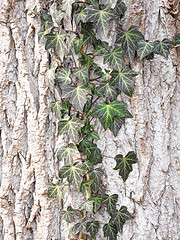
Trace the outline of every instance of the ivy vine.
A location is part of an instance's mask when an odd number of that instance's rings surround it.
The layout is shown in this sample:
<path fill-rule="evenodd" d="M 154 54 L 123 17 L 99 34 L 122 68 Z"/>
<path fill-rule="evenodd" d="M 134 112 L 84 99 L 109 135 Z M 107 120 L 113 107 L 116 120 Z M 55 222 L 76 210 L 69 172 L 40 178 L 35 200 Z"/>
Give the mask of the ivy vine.
<path fill-rule="evenodd" d="M 73 239 L 85 239 L 94 240 L 99 229 L 100 225 L 95 213 L 104 205 L 111 219 L 103 226 L 104 236 L 111 240 L 116 240 L 118 232 L 122 233 L 125 222 L 133 217 L 132 216 L 125 205 L 117 209 L 116 204 L 118 200 L 118 194 L 107 195 L 103 186 L 102 178 L 104 173 L 101 168 L 103 156 L 96 143 L 100 138 L 95 128 L 95 123 L 94 119 L 98 119 L 106 132 L 108 128 L 116 138 L 126 118 L 132 118 L 132 116 L 123 102 L 118 100 L 118 96 L 122 93 L 132 98 L 134 86 L 134 77 L 139 74 L 131 69 L 131 64 L 136 57 L 142 60 L 152 59 L 155 53 L 168 58 L 170 49 L 174 47 L 180 50 L 180 35 L 178 32 L 172 41 L 166 38 L 161 41 L 157 40 L 153 42 L 146 40 L 143 35 L 136 26 L 132 25 L 129 29 L 124 29 L 121 25 L 121 21 L 127 9 L 125 3 L 120 0 L 87 0 L 83 1 L 69 0 L 57 1 L 57 9 L 51 14 L 45 11 L 37 13 L 36 7 L 31 14 L 37 17 L 41 20 L 41 29 L 38 34 L 39 42 L 45 42 L 45 48 L 49 53 L 51 65 L 46 75 L 46 82 L 53 94 L 55 90 L 60 94 L 56 101 L 51 103 L 52 110 L 56 115 L 59 120 L 58 127 L 58 135 L 65 134 L 69 140 L 69 143 L 58 150 L 57 155 L 58 161 L 63 161 L 64 165 L 59 171 L 59 184 L 48 184 L 48 197 L 57 199 L 58 204 L 61 209 L 61 200 L 64 196 L 67 183 L 73 186 L 74 190 L 81 192 L 84 196 L 84 201 L 77 209 L 73 209 L 71 205 L 65 210 L 60 209 L 61 219 L 69 223 L 76 222 L 70 231 Z M 119 154 L 112 157 L 116 162 L 116 166 L 113 170 L 118 170 L 120 175 L 125 182 L 133 169 L 132 165 L 137 163 L 137 157 L 135 152 L 131 151 L 125 156 Z M 107 36 L 111 36 L 114 41 L 106 42 Z M 99 57 L 103 58 L 103 63 L 99 66 L 98 61 Z"/>

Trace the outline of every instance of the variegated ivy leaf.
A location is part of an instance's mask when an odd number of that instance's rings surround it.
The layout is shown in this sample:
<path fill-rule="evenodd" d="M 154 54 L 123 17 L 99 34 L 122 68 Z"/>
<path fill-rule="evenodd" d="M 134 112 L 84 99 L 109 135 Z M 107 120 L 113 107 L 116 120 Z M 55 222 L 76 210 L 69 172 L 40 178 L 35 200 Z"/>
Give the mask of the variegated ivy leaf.
<path fill-rule="evenodd" d="M 113 214 L 112 221 L 116 226 L 117 229 L 121 234 L 123 230 L 123 225 L 124 225 L 126 221 L 132 218 L 132 215 L 127 211 L 127 207 L 126 206 L 122 206 L 119 211 L 115 210 L 117 211 Z"/>
<path fill-rule="evenodd" d="M 61 110 L 62 110 L 61 103 L 60 101 L 55 101 L 57 102 L 52 102 L 51 105 L 51 109 L 53 113 L 54 111 L 56 115 L 59 120 L 61 120 L 62 115 Z"/>
<path fill-rule="evenodd" d="M 82 223 L 76 223 L 71 230 L 72 233 L 75 234 L 79 234 L 77 233 L 81 232 L 85 234 L 87 234 L 86 227 L 88 222 L 93 221 L 91 219 L 86 217 L 86 218 L 83 219 Z"/>
<path fill-rule="evenodd" d="M 116 155 L 114 159 L 115 159 L 117 163 L 114 169 L 114 170 L 118 170 L 119 168 L 119 174 L 123 179 L 124 183 L 127 179 L 129 174 L 132 170 L 132 164 L 138 163 L 137 162 L 137 158 L 136 154 L 132 151 L 130 151 L 124 158 L 123 155 L 120 154 Z"/>
<path fill-rule="evenodd" d="M 126 5 L 125 4 L 125 3 L 120 0 L 118 0 L 116 4 L 114 9 L 117 16 L 123 16 L 125 13 L 127 9 Z"/>
<path fill-rule="evenodd" d="M 123 93 L 131 97 L 132 97 L 132 95 L 134 87 L 133 77 L 137 76 L 138 74 L 131 69 L 127 66 L 120 71 L 121 72 L 115 71 L 114 70 L 111 74 L 112 78 L 111 77 L 110 84 L 111 84 L 118 87 Z"/>
<path fill-rule="evenodd" d="M 54 89 L 54 85 L 55 75 L 55 71 L 58 65 L 54 60 L 51 64 L 50 68 L 48 69 L 46 73 L 45 80 L 47 85 L 53 93 Z"/>
<path fill-rule="evenodd" d="M 99 226 L 99 222 L 97 221 L 91 221 L 93 222 L 88 222 L 86 226 L 86 229 L 89 234 L 90 232 L 91 237 L 95 237 L 96 233 L 98 232 Z"/>
<path fill-rule="evenodd" d="M 38 33 L 38 42 L 41 43 L 39 42 L 44 42 L 45 39 L 46 41 L 46 35 L 50 33 L 53 27 L 53 24 L 48 24 L 48 22 L 46 22 L 45 25 L 45 29 L 43 30 L 41 29 Z"/>
<path fill-rule="evenodd" d="M 67 165 L 72 165 L 73 163 L 73 158 L 78 155 L 79 152 L 76 146 L 77 145 L 75 145 L 72 143 L 71 143 L 66 147 L 62 147 L 58 150 L 57 155 L 58 161 L 63 160 L 65 161 L 63 162 Z"/>
<path fill-rule="evenodd" d="M 47 39 L 45 46 L 46 51 L 47 50 L 53 48 L 56 53 L 57 53 L 61 60 L 62 61 L 63 61 L 65 53 L 66 53 L 67 49 L 65 41 L 66 35 L 67 35 L 65 31 L 61 28 L 60 27 L 58 35 L 51 32 L 52 33 L 48 34 L 45 36 Z"/>
<path fill-rule="evenodd" d="M 107 195 L 103 195 L 102 198 L 102 204 L 105 204 L 107 208 L 107 212 L 111 215 L 109 216 L 113 216 L 113 215 L 116 210 L 116 204 L 118 200 L 118 195 L 116 194 L 114 194 L 110 196 L 106 194 Z"/>
<path fill-rule="evenodd" d="M 64 197 L 66 189 L 64 185 L 65 184 L 59 184 L 57 185 L 53 184 L 49 184 L 47 185 L 48 189 L 48 197 L 51 198 L 56 198 L 58 205 L 59 208 L 61 208 L 61 201 Z"/>
<path fill-rule="evenodd" d="M 144 40 L 142 40 L 138 42 L 138 44 L 137 53 L 140 58 L 140 60 L 141 60 L 149 55 L 153 53 L 154 47 L 154 43 L 152 42 L 147 42 Z"/>
<path fill-rule="evenodd" d="M 88 80 L 89 78 L 88 68 L 85 66 L 80 67 L 82 68 L 78 68 L 78 70 L 74 71 L 72 75 L 72 76 L 77 77 L 80 81 L 84 81 L 85 84 Z"/>
<path fill-rule="evenodd" d="M 108 97 L 110 101 L 112 101 L 116 99 L 118 94 L 118 93 L 115 86 L 110 85 L 110 83 L 108 82 L 100 82 L 100 86 L 99 86 L 95 89 L 95 93 L 103 97 L 103 96 Z"/>
<path fill-rule="evenodd" d="M 86 199 L 89 199 L 91 196 L 91 185 L 93 184 L 93 180 L 91 179 L 92 180 L 87 180 L 86 182 L 81 185 L 81 191 L 84 195 Z"/>
<path fill-rule="evenodd" d="M 76 1 L 74 0 L 63 0 L 62 3 L 61 7 L 62 5 L 62 10 L 64 10 L 69 17 L 71 16 L 72 8 L 72 4 Z"/>
<path fill-rule="evenodd" d="M 57 84 L 58 83 L 61 83 L 63 85 L 67 85 L 71 83 L 71 77 L 70 79 L 71 72 L 69 68 L 61 68 L 60 71 L 59 69 L 55 75 Z"/>
<path fill-rule="evenodd" d="M 64 166 L 60 169 L 59 173 L 59 177 L 62 178 L 66 178 L 67 176 L 67 181 L 71 184 L 72 184 L 75 189 L 75 190 L 80 191 L 80 187 L 83 179 L 84 171 L 82 167 L 82 163 L 78 163 L 71 166 Z"/>
<path fill-rule="evenodd" d="M 176 33 L 175 36 L 174 40 L 174 44 L 175 46 L 180 45 L 180 37 L 180 33 Z M 176 50 L 180 50 L 180 46 L 176 48 L 178 49 Z"/>
<path fill-rule="evenodd" d="M 124 105 L 122 102 L 118 101 L 110 102 L 112 103 L 108 104 L 106 102 L 101 102 L 95 104 L 92 110 L 92 114 L 90 114 L 98 118 L 106 131 L 113 123 L 115 117 L 125 117 L 125 110 Z"/>
<path fill-rule="evenodd" d="M 102 169 L 100 168 L 96 168 L 98 169 L 94 169 L 90 171 L 89 171 L 88 175 L 89 173 L 89 175 L 95 182 L 100 183 L 101 183 L 102 177 L 104 173 Z"/>
<path fill-rule="evenodd" d="M 136 49 L 137 51 L 138 41 L 143 40 L 144 37 L 143 37 L 142 33 L 138 31 L 136 26 L 132 25 L 127 31 L 123 30 L 119 25 L 117 28 L 118 33 L 116 39 L 116 43 L 118 43 L 122 44 L 122 47 L 127 56 L 129 57 L 130 61 L 133 61 L 135 53 Z"/>
<path fill-rule="evenodd" d="M 83 42 L 83 38 L 82 37 L 79 39 L 74 39 L 74 49 L 76 54 L 78 54 L 81 50 L 82 47 L 84 43 Z"/>
<path fill-rule="evenodd" d="M 117 234 L 118 232 L 116 226 L 112 220 L 110 220 L 108 224 L 105 224 L 103 228 L 104 236 L 104 237 L 108 237 L 109 239 L 110 240 L 117 240 Z"/>
<path fill-rule="evenodd" d="M 101 7 L 101 8 L 97 5 L 91 5 L 86 8 L 87 12 L 87 16 L 86 21 L 89 22 L 93 22 L 95 28 L 102 32 L 106 37 L 109 30 L 109 25 L 110 19 L 114 18 L 115 16 L 114 12 L 113 11 L 109 5 L 107 6 Z"/>
<path fill-rule="evenodd" d="M 171 47 L 173 46 L 173 42 L 168 39 L 164 38 L 166 39 L 164 39 L 161 41 L 158 40 L 153 42 L 154 46 L 154 53 L 164 56 L 167 60 L 168 59 L 169 53 L 170 46 Z"/>
<path fill-rule="evenodd" d="M 124 56 L 124 52 L 121 46 L 115 48 L 114 49 L 111 53 L 111 50 L 110 52 L 106 52 L 104 55 L 104 64 L 109 63 L 111 68 L 117 70 L 117 71 L 121 71 L 125 62 L 124 59 L 123 54 Z"/>
<path fill-rule="evenodd" d="M 65 14 L 66 13 L 60 10 L 60 11 L 55 10 L 53 14 L 53 16 L 57 24 L 60 24 L 62 19 L 64 18 Z"/>
<path fill-rule="evenodd" d="M 83 210 L 83 209 L 88 212 L 91 213 L 93 213 L 93 206 L 94 200 L 92 199 L 88 199 L 87 201 L 82 204 L 81 204 L 79 208 Z"/>
<path fill-rule="evenodd" d="M 75 16 L 75 21 L 76 25 L 78 25 L 80 21 L 85 22 L 86 16 L 86 10 L 83 6 L 80 10 L 80 12 L 76 13 Z"/>
<path fill-rule="evenodd" d="M 83 83 L 77 86 L 78 87 L 70 85 L 66 86 L 63 90 L 62 96 L 63 98 L 67 98 L 71 99 L 69 100 L 72 105 L 76 107 L 82 112 L 83 112 L 83 108 L 87 100 L 87 96 L 91 94 L 91 92 L 89 88 L 88 88 L 86 84 Z"/>
<path fill-rule="evenodd" d="M 65 222 L 72 223 L 75 219 L 75 217 L 79 217 L 81 216 L 79 212 L 71 207 L 72 206 L 68 206 L 67 211 L 61 211 L 60 213 L 61 219 L 67 221 Z"/>
<path fill-rule="evenodd" d="M 75 117 L 70 118 L 72 119 L 65 121 L 67 120 L 63 120 L 58 123 L 58 133 L 59 135 L 65 133 L 73 142 L 77 142 L 79 140 L 79 136 L 78 131 L 84 124 L 84 121 L 79 119 Z"/>

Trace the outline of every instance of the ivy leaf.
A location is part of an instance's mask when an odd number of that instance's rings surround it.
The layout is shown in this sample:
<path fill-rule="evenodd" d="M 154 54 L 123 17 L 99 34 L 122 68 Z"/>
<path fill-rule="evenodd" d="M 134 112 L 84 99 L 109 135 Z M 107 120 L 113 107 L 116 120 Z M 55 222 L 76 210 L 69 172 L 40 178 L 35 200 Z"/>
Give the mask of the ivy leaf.
<path fill-rule="evenodd" d="M 84 168 L 85 172 L 88 172 L 92 170 L 93 168 L 93 167 L 92 163 L 88 160 L 87 160 L 83 162 L 83 170 Z"/>
<path fill-rule="evenodd" d="M 82 55 L 78 60 L 79 61 L 83 64 L 82 65 L 86 66 L 88 69 L 93 66 L 94 66 L 94 62 L 93 58 L 92 58 L 86 54 L 84 52 Z"/>
<path fill-rule="evenodd" d="M 81 7 L 80 12 L 76 13 L 75 16 L 75 21 L 76 25 L 78 25 L 80 21 L 84 22 L 86 18 L 86 9 L 83 7 Z"/>
<path fill-rule="evenodd" d="M 67 165 L 72 165 L 73 163 L 73 157 L 76 156 L 79 152 L 76 146 L 77 145 L 75 145 L 72 143 L 71 143 L 66 147 L 62 147 L 58 150 L 57 155 L 58 161 L 63 160 L 65 161 L 63 162 Z"/>
<path fill-rule="evenodd" d="M 81 204 L 79 208 L 82 209 L 83 209 L 88 212 L 91 213 L 93 213 L 93 206 L 94 200 L 92 199 L 88 199 L 87 201 L 82 204 Z"/>
<path fill-rule="evenodd" d="M 63 0 L 62 3 L 61 7 L 62 5 L 62 10 L 64 10 L 69 17 L 71 16 L 72 6 L 72 4 L 76 1 L 74 0 Z"/>
<path fill-rule="evenodd" d="M 89 22 L 87 23 L 83 23 L 82 25 L 81 34 L 83 34 L 83 44 L 88 44 L 88 43 L 93 45 L 95 48 L 97 44 L 97 38 L 96 40 L 95 34 L 93 30 L 93 26 L 91 22 L 90 24 Z M 86 15 L 87 17 L 87 14 Z"/>
<path fill-rule="evenodd" d="M 86 0 L 86 2 L 92 5 L 98 5 L 99 4 L 99 0 Z"/>
<path fill-rule="evenodd" d="M 104 237 L 108 237 L 109 239 L 110 240 L 117 240 L 117 234 L 118 232 L 115 224 L 110 220 L 108 224 L 105 224 L 103 228 L 104 236 Z"/>
<path fill-rule="evenodd" d="M 89 234 L 90 232 L 91 237 L 95 237 L 96 233 L 98 232 L 99 226 L 99 222 L 97 221 L 91 221 L 93 222 L 88 222 L 86 226 L 86 229 Z"/>
<path fill-rule="evenodd" d="M 115 117 L 113 124 L 109 127 L 109 128 L 115 137 L 117 137 L 118 134 L 122 126 L 125 122 L 125 118 L 121 118 Z"/>
<path fill-rule="evenodd" d="M 91 195 L 91 185 L 93 184 L 93 180 L 91 179 L 92 180 L 87 180 L 86 182 L 81 185 L 81 191 L 85 196 L 86 199 L 89 199 Z"/>
<path fill-rule="evenodd" d="M 78 163 L 72 166 L 64 166 L 60 169 L 59 173 L 59 177 L 61 178 L 65 178 L 67 177 L 68 182 L 74 186 L 75 190 L 80 191 L 80 187 L 83 179 L 84 171 L 82 168 L 82 163 Z"/>
<path fill-rule="evenodd" d="M 70 98 L 70 103 L 74 106 L 78 108 L 82 113 L 85 104 L 87 100 L 87 94 L 88 96 L 91 92 L 87 85 L 83 83 L 83 84 L 78 85 L 77 87 L 70 85 L 66 86 L 63 90 L 62 97 L 65 98 Z"/>
<path fill-rule="evenodd" d="M 65 12 L 61 11 L 62 10 L 59 11 L 55 10 L 53 14 L 53 16 L 57 24 L 61 24 L 61 20 L 64 18 Z"/>
<path fill-rule="evenodd" d="M 55 101 L 57 102 L 52 102 L 51 105 L 51 109 L 53 113 L 54 111 L 56 115 L 59 120 L 61 120 L 62 115 L 61 110 L 62 110 L 61 103 L 60 101 Z"/>
<path fill-rule="evenodd" d="M 91 5 L 87 7 L 86 6 L 87 16 L 86 21 L 89 22 L 93 22 L 95 28 L 99 30 L 101 32 L 106 36 L 109 30 L 109 25 L 110 19 L 114 18 L 114 16 L 115 16 L 113 11 L 109 5 L 107 6 L 102 7 L 102 9 L 100 9 L 98 5 Z"/>
<path fill-rule="evenodd" d="M 101 168 L 97 168 L 97 169 L 90 170 L 89 172 L 89 176 L 92 177 L 95 182 L 100 183 L 101 183 L 101 179 L 104 173 L 102 169 Z"/>
<path fill-rule="evenodd" d="M 118 33 L 116 39 L 116 43 L 118 43 L 122 44 L 122 47 L 124 51 L 130 60 L 131 61 L 133 61 L 135 53 L 136 49 L 137 51 L 138 42 L 144 38 L 141 32 L 138 31 L 136 26 L 132 25 L 127 31 L 123 30 L 120 26 L 117 28 Z"/>
<path fill-rule="evenodd" d="M 70 206 L 68 206 L 67 211 L 62 211 L 60 212 L 61 216 L 61 219 L 64 219 L 66 222 L 71 223 L 74 221 L 76 216 L 80 217 L 80 213 L 76 210 L 74 209 Z"/>
<path fill-rule="evenodd" d="M 42 30 L 42 28 L 38 33 L 38 42 L 41 43 L 39 42 L 44 42 L 45 38 L 46 40 L 46 35 L 50 33 L 53 27 L 53 26 L 51 23 L 50 25 L 47 23 L 46 22 L 45 29 Z"/>
<path fill-rule="evenodd" d="M 62 83 L 62 85 L 66 85 L 71 83 L 71 79 L 70 76 L 71 72 L 69 68 L 61 68 L 55 75 L 57 84 L 58 83 Z"/>
<path fill-rule="evenodd" d="M 104 64 L 109 63 L 111 68 L 117 70 L 117 71 L 121 71 L 123 67 L 124 63 L 124 59 L 123 54 L 124 56 L 124 51 L 123 51 L 121 46 L 115 48 L 114 49 L 112 52 L 106 52 L 104 55 Z"/>
<path fill-rule="evenodd" d="M 88 68 L 85 66 L 83 66 L 77 70 L 73 72 L 72 76 L 76 77 L 80 80 L 85 82 L 86 83 L 88 81 L 89 77 Z"/>
<path fill-rule="evenodd" d="M 94 201 L 93 208 L 95 214 L 100 208 L 102 204 L 102 196 L 98 196 L 96 197 L 92 197 L 92 198 Z"/>
<path fill-rule="evenodd" d="M 131 97 L 132 97 L 132 95 L 134 87 L 133 80 L 132 78 L 138 75 L 138 74 L 131 69 L 127 66 L 124 68 L 119 72 L 117 71 L 113 71 L 111 74 L 112 77 L 110 81 L 111 84 L 116 86 L 125 94 Z"/>
<path fill-rule="evenodd" d="M 59 184 L 57 185 L 53 184 L 49 184 L 47 185 L 48 189 L 48 197 L 51 198 L 56 198 L 59 208 L 61 208 L 61 201 L 64 197 L 65 193 L 65 188 L 64 184 Z"/>
<path fill-rule="evenodd" d="M 110 102 L 112 103 L 108 104 L 106 102 L 102 102 L 102 101 L 100 102 L 95 104 L 92 111 L 92 115 L 99 118 L 99 119 L 105 130 L 112 125 L 114 120 L 115 116 L 121 117 L 125 117 L 125 110 L 124 105 L 122 102 L 118 101 Z"/>
<path fill-rule="evenodd" d="M 174 42 L 175 47 L 176 45 L 180 45 L 180 33 L 176 33 L 175 35 Z M 176 50 L 180 50 L 180 46 L 176 48 L 178 49 Z"/>
<path fill-rule="evenodd" d="M 102 198 L 102 204 L 105 204 L 107 207 L 107 211 L 110 215 L 111 216 L 113 215 L 116 210 L 116 204 L 118 200 L 118 195 L 116 194 L 114 194 L 110 196 L 106 194 L 107 195 L 103 195 Z"/>
<path fill-rule="evenodd" d="M 62 62 L 63 61 L 65 53 L 66 53 L 67 49 L 65 41 L 65 38 L 67 34 L 66 33 L 61 27 L 59 30 L 59 33 L 57 35 L 51 32 L 52 33 L 48 34 L 45 36 L 47 39 L 45 46 L 46 51 L 47 50 L 53 48 L 60 58 Z"/>
<path fill-rule="evenodd" d="M 168 59 L 169 53 L 170 46 L 171 47 L 173 46 L 173 42 L 168 39 L 164 38 L 166 39 L 164 39 L 161 41 L 158 40 L 153 42 L 154 46 L 154 53 L 164 56 L 167 60 Z"/>
<path fill-rule="evenodd" d="M 152 53 L 153 53 L 154 47 L 154 43 L 152 42 L 147 42 L 144 40 L 142 40 L 138 42 L 138 44 L 137 53 L 140 58 L 140 60 L 141 60 L 146 57 Z"/>
<path fill-rule="evenodd" d="M 117 16 L 123 16 L 125 13 L 127 9 L 126 5 L 125 4 L 125 3 L 120 0 L 118 0 L 116 4 L 114 9 Z"/>
<path fill-rule="evenodd" d="M 109 82 L 105 81 L 103 82 L 101 82 L 99 86 L 95 89 L 95 93 L 103 97 L 103 96 L 108 97 L 110 101 L 112 101 L 116 99 L 118 94 L 115 86 L 112 86 Z"/>
<path fill-rule="evenodd" d="M 127 207 L 123 206 L 122 206 L 119 211 L 116 211 L 113 216 L 112 220 L 114 224 L 115 224 L 118 231 L 120 231 L 121 234 L 123 230 L 123 225 L 125 224 L 126 220 L 132 219 L 132 215 L 127 211 Z"/>
<path fill-rule="evenodd" d="M 71 139 L 73 140 L 71 141 L 77 142 L 79 138 L 78 132 L 79 128 L 81 128 L 84 124 L 85 123 L 81 120 L 75 117 L 72 117 L 72 119 L 68 120 L 69 121 L 63 120 L 58 123 L 58 133 L 59 135 L 64 133 Z"/>
<path fill-rule="evenodd" d="M 95 192 L 95 194 L 99 192 L 101 193 L 99 194 L 105 194 L 104 190 L 103 189 L 101 186 L 101 184 L 100 184 L 95 181 L 94 181 L 92 185 L 92 190 L 94 194 Z"/>
<path fill-rule="evenodd" d="M 45 31 L 48 27 L 49 29 L 49 26 L 53 26 L 53 22 L 52 17 L 51 15 L 45 12 L 42 12 L 41 17 L 41 28 L 44 29 L 45 27 Z"/>
<path fill-rule="evenodd" d="M 86 142 L 81 141 L 78 147 L 79 151 L 81 151 L 88 156 L 89 161 L 90 161 L 95 165 L 99 163 L 103 163 L 102 162 L 101 150 L 97 147 L 97 145 L 91 142 L 87 139 L 87 141 L 85 138 Z"/>
<path fill-rule="evenodd" d="M 79 223 L 75 224 L 71 230 L 73 233 L 74 234 L 79 234 L 77 233 L 81 232 L 86 234 L 87 233 L 86 230 L 87 223 L 91 221 L 89 218 L 84 218 L 86 219 L 83 219 L 82 223 Z"/>
<path fill-rule="evenodd" d="M 100 3 L 105 5 L 109 5 L 107 4 L 111 5 L 117 2 L 115 1 L 117 0 L 100 0 Z"/>
<path fill-rule="evenodd" d="M 75 39 L 74 42 L 74 49 L 76 54 L 78 54 L 80 51 L 83 45 L 83 38 L 79 38 L 81 39 Z"/>
<path fill-rule="evenodd" d="M 64 118 L 65 115 L 69 115 L 70 105 L 69 101 L 63 101 L 61 102 L 62 112 L 62 117 Z"/>
<path fill-rule="evenodd" d="M 137 162 L 137 158 L 136 154 L 132 151 L 130 151 L 124 158 L 123 155 L 116 155 L 114 159 L 116 160 L 117 164 L 115 168 L 114 169 L 114 170 L 118 170 L 119 168 L 119 174 L 123 179 L 124 183 L 127 179 L 129 174 L 132 170 L 132 164 L 138 163 Z"/>
<path fill-rule="evenodd" d="M 56 62 L 52 62 L 51 65 L 50 69 L 48 69 L 46 73 L 45 80 L 47 85 L 53 93 L 54 91 L 54 85 L 55 75 L 55 71 L 58 65 Z"/>

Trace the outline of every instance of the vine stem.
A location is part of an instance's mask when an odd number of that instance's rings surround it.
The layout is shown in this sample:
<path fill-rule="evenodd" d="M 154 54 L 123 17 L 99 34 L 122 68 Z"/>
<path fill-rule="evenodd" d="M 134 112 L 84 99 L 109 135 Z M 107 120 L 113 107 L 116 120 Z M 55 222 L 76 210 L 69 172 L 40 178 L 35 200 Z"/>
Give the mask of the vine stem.
<path fill-rule="evenodd" d="M 171 48 L 175 48 L 180 47 L 180 44 L 176 45 L 171 47 Z"/>
<path fill-rule="evenodd" d="M 114 157 L 108 156 L 102 154 L 103 157 L 114 159 Z"/>

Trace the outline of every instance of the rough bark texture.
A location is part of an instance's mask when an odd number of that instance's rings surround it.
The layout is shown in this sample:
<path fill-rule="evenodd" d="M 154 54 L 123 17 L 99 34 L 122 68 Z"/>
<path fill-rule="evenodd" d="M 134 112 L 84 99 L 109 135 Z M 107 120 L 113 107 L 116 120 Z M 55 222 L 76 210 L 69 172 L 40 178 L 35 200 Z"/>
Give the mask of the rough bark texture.
<path fill-rule="evenodd" d="M 0 0 L 1 13 L 0 18 L 0 57 L 1 67 L 0 96 L 0 194 L 0 240 L 67 240 L 67 228 L 66 224 L 61 225 L 57 206 L 54 200 L 47 199 L 47 183 L 51 181 L 56 182 L 58 178 L 58 166 L 55 155 L 58 146 L 63 143 L 63 138 L 57 138 L 57 121 L 50 109 L 50 102 L 53 101 L 53 96 L 45 83 L 45 74 L 48 67 L 48 57 L 43 44 L 38 44 L 37 35 L 39 28 L 39 23 L 28 14 L 37 4 L 38 10 L 49 7 L 54 1 L 28 0 Z M 156 239 L 161 240 L 180 240 L 180 187 L 180 164 L 178 159 L 180 127 L 179 123 L 178 84 L 180 77 L 180 65 L 178 65 L 180 58 L 175 49 L 172 49 L 168 61 L 157 54 L 153 60 L 134 63 L 133 69 L 140 73 L 135 80 L 135 91 L 131 100 L 123 96 L 124 100 L 129 106 L 134 118 L 127 121 L 125 126 L 120 130 L 118 137 L 114 138 L 110 132 L 104 132 L 99 126 L 99 130 L 102 140 L 99 145 L 104 155 L 114 156 L 119 153 L 124 154 L 132 150 L 137 151 L 139 162 L 134 167 L 125 185 L 116 170 L 114 172 L 115 161 L 107 158 L 103 159 L 103 167 L 106 174 L 105 183 L 108 193 L 119 193 L 119 205 L 127 205 L 129 211 L 134 214 L 134 219 L 127 222 L 124 228 L 124 234 L 117 239 L 138 240 Z M 173 37 L 175 33 L 180 31 L 179 1 L 173 0 L 130 0 L 126 1 L 128 8 L 124 26 L 137 25 L 144 34 L 146 39 L 153 40 Z M 106 216 L 100 214 L 101 223 L 107 222 Z M 104 239 L 101 231 L 97 239 Z"/>

